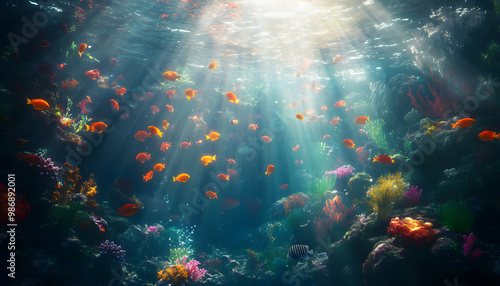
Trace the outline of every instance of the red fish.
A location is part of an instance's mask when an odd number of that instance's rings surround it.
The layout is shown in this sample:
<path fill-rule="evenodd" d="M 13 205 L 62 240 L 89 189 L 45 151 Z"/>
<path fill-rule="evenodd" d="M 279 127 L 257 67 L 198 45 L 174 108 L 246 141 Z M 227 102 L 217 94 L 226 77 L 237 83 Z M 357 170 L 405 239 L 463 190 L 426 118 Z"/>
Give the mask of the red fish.
<path fill-rule="evenodd" d="M 280 190 L 285 190 L 289 188 L 289 185 L 288 184 L 284 184 L 280 186 Z"/>
<path fill-rule="evenodd" d="M 340 120 L 342 120 L 338 117 L 336 118 L 331 119 L 330 124 L 333 126 L 337 125 Z"/>
<path fill-rule="evenodd" d="M 363 153 L 364 151 L 364 145 L 363 147 L 359 147 L 354 151 L 357 153 Z"/>
<path fill-rule="evenodd" d="M 100 78 L 100 73 L 98 69 L 91 69 L 93 70 L 86 71 L 85 74 L 88 78 L 90 78 L 94 80 L 98 80 L 96 79 Z"/>
<path fill-rule="evenodd" d="M 228 169 L 226 170 L 228 174 L 228 175 L 234 177 L 238 175 L 237 171 L 233 169 Z"/>
<path fill-rule="evenodd" d="M 231 177 L 225 174 L 221 173 L 222 174 L 218 174 L 217 177 L 219 180 L 224 181 L 229 181 L 230 178 Z"/>
<path fill-rule="evenodd" d="M 298 151 L 299 147 L 299 144 L 298 144 L 291 150 L 296 151 Z"/>
<path fill-rule="evenodd" d="M 87 48 L 87 44 L 83 43 L 81 44 L 80 45 L 78 51 L 80 57 Z"/>
<path fill-rule="evenodd" d="M 375 162 L 377 161 L 385 165 L 387 165 L 394 164 L 394 160 L 389 156 L 387 155 L 381 155 L 373 159 L 373 162 Z"/>
<path fill-rule="evenodd" d="M 496 139 L 500 139 L 500 133 L 496 134 L 492 131 L 482 131 L 478 136 L 479 139 L 483 141 L 493 141 L 496 137 Z"/>
<path fill-rule="evenodd" d="M 171 147 L 171 143 L 163 142 L 162 142 L 160 150 L 162 151 L 166 151 L 167 150 Z"/>
<path fill-rule="evenodd" d="M 174 110 L 173 106 L 169 105 L 166 105 L 166 108 L 168 112 L 173 112 Z"/>
<path fill-rule="evenodd" d="M 146 137 L 150 137 L 151 139 L 151 133 L 147 133 L 146 131 L 139 131 L 134 135 L 135 139 L 140 140 L 138 141 L 144 142 L 144 141 Z"/>
<path fill-rule="evenodd" d="M 342 100 L 338 101 L 334 104 L 335 109 L 336 108 L 339 108 L 345 106 L 346 106 L 346 102 Z"/>
<path fill-rule="evenodd" d="M 459 120 L 455 123 L 451 123 L 452 127 L 452 129 L 457 128 L 455 127 L 466 128 L 470 127 L 475 124 L 475 120 L 471 118 L 465 118 L 460 120 Z"/>
<path fill-rule="evenodd" d="M 270 174 L 274 171 L 275 167 L 274 165 L 268 165 L 267 169 L 266 170 L 265 175 L 270 176 Z"/>
<path fill-rule="evenodd" d="M 180 144 L 180 148 L 184 149 L 188 149 L 191 145 L 191 142 L 187 143 L 189 142 L 183 142 Z"/>
<path fill-rule="evenodd" d="M 262 136 L 261 139 L 263 141 L 267 143 L 269 143 L 273 140 L 269 137 L 267 136 Z"/>
<path fill-rule="evenodd" d="M 232 165 L 236 164 L 236 161 L 233 159 L 226 159 L 227 162 Z"/>
<path fill-rule="evenodd" d="M 151 158 L 149 153 L 148 155 L 146 152 L 141 152 L 143 153 L 139 153 L 136 157 L 136 160 L 142 163 L 146 162 L 145 161 L 145 160 L 149 160 Z"/>
<path fill-rule="evenodd" d="M 135 214 L 139 209 L 139 207 L 133 204 L 129 204 L 122 206 L 123 207 L 117 209 L 118 211 L 117 216 L 119 215 L 126 216 L 130 216 Z"/>
<path fill-rule="evenodd" d="M 126 92 L 126 88 L 124 87 L 119 88 L 121 89 L 117 89 L 115 90 L 117 95 L 123 96 Z"/>
<path fill-rule="evenodd" d="M 38 166 L 42 165 L 42 162 L 40 157 L 36 155 L 32 154 L 24 154 L 18 151 L 18 159 L 24 161 L 30 165 L 34 166 Z"/>
<path fill-rule="evenodd" d="M 167 72 L 163 73 L 163 77 L 168 80 L 171 81 L 176 81 L 178 78 L 179 82 L 181 80 L 181 76 L 177 75 L 177 73 L 172 71 L 165 71 Z"/>
<path fill-rule="evenodd" d="M 353 141 L 349 139 L 346 139 L 341 142 L 347 147 L 350 148 L 354 148 L 355 145 Z"/>
<path fill-rule="evenodd" d="M 42 111 L 46 110 L 50 108 L 49 104 L 44 100 L 40 99 L 32 99 L 34 100 L 27 99 L 27 104 L 32 104 L 33 108 L 34 109 Z"/>
<path fill-rule="evenodd" d="M 112 108 L 117 111 L 119 110 L 119 105 L 116 100 L 112 99 L 111 98 L 110 103 Z"/>
<path fill-rule="evenodd" d="M 175 95 L 175 90 L 169 90 L 166 92 L 166 96 L 170 99 L 174 96 L 172 95 Z"/>
<path fill-rule="evenodd" d="M 218 199 L 217 194 L 215 192 L 211 191 L 207 191 L 206 193 L 205 191 L 205 195 L 210 199 Z"/>
<path fill-rule="evenodd" d="M 367 121 L 369 121 L 369 117 L 365 116 L 361 116 L 357 117 L 354 121 L 355 123 L 359 125 L 362 125 L 366 124 Z"/>
<path fill-rule="evenodd" d="M 158 107 L 155 106 L 151 106 L 151 111 L 152 109 L 153 114 L 158 113 L 160 111 Z"/>
<path fill-rule="evenodd" d="M 143 175 L 143 180 L 146 182 L 150 180 L 151 178 L 152 180 L 153 175 L 153 171 L 149 171 L 146 175 Z"/>

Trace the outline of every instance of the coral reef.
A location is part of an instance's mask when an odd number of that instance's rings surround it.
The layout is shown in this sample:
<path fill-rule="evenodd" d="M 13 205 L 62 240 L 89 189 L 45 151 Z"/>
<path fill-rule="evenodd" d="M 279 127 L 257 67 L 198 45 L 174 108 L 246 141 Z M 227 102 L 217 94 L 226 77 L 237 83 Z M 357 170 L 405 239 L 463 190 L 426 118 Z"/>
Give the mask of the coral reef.
<path fill-rule="evenodd" d="M 367 192 L 367 202 L 372 211 L 376 213 L 378 219 L 383 219 L 389 215 L 393 207 L 394 203 L 400 200 L 404 197 L 405 190 L 408 188 L 408 184 L 404 181 L 400 173 L 393 174 L 389 174 L 386 176 L 381 176 L 378 180 L 374 187 Z"/>
<path fill-rule="evenodd" d="M 429 222 L 425 222 L 421 220 L 415 220 L 408 217 L 401 220 L 397 217 L 392 219 L 388 228 L 388 234 L 393 235 L 400 235 L 404 238 L 405 244 L 409 244 L 414 242 L 417 246 L 421 246 L 424 242 L 428 243 L 432 241 L 434 236 L 437 232 L 434 228 L 432 230 L 433 224 Z"/>
<path fill-rule="evenodd" d="M 271 209 L 274 218 L 278 219 L 282 219 L 287 217 L 290 213 L 297 209 L 304 207 L 309 198 L 303 193 L 296 193 L 298 194 L 293 194 L 285 198 L 283 198 L 274 203 Z"/>
<path fill-rule="evenodd" d="M 40 159 L 41 163 L 39 167 L 42 168 L 41 174 L 51 175 L 49 176 L 53 179 L 57 179 L 58 175 L 58 171 L 63 168 L 55 166 L 54 163 L 51 158 L 47 158 L 45 159 L 41 154 Z"/>
<path fill-rule="evenodd" d="M 183 285 L 184 283 L 188 283 L 188 272 L 185 266 L 183 265 L 174 265 L 158 272 L 158 278 L 163 281 L 170 283 L 174 285 Z"/>
<path fill-rule="evenodd" d="M 410 186 L 408 190 L 405 194 L 405 196 L 412 205 L 416 205 L 420 200 L 420 198 L 422 191 L 418 186 Z"/>
<path fill-rule="evenodd" d="M 470 233 L 469 236 L 463 235 L 463 238 L 465 242 L 463 246 L 464 252 L 464 256 L 468 257 L 474 243 L 477 238 L 473 233 Z M 485 253 L 480 249 L 478 248 L 470 255 L 471 259 L 475 259 Z"/>
<path fill-rule="evenodd" d="M 348 209 L 346 209 L 344 204 L 339 196 L 334 196 L 336 197 L 329 201 L 325 201 L 325 206 L 323 209 L 323 215 L 316 219 L 315 220 L 316 231 L 317 237 L 324 238 L 327 234 L 327 230 L 334 231 L 334 225 L 339 225 L 344 228 L 349 224 L 351 220 L 354 216 L 355 206 Z"/>
<path fill-rule="evenodd" d="M 201 264 L 200 263 L 199 261 L 193 259 L 188 262 L 186 262 L 188 257 L 186 256 L 182 256 L 183 260 L 181 262 L 178 260 L 174 261 L 178 264 L 182 264 L 185 268 L 187 270 L 188 276 L 192 282 L 196 282 L 197 280 L 202 278 L 207 272 L 205 269 L 201 269 L 197 266 Z"/>
<path fill-rule="evenodd" d="M 336 177 L 324 177 L 322 178 L 318 178 L 314 180 L 309 181 L 306 186 L 306 188 L 309 194 L 311 194 L 314 198 L 321 199 L 327 191 L 331 190 L 335 184 L 336 180 Z"/>
<path fill-rule="evenodd" d="M 64 166 L 63 181 L 58 183 L 55 190 L 53 190 L 52 195 L 52 200 L 58 203 L 68 203 L 75 196 L 79 195 L 85 197 L 85 202 L 88 208 L 92 209 L 98 206 L 98 204 L 95 199 L 95 196 L 98 192 L 96 183 L 93 176 L 95 175 L 91 174 L 88 180 L 82 182 L 82 178 L 77 167 L 73 168 L 69 163 L 65 163 Z"/>
<path fill-rule="evenodd" d="M 121 246 L 116 244 L 112 241 L 110 241 L 106 240 L 106 241 L 100 244 L 98 248 L 101 257 L 114 263 L 123 264 L 125 261 L 124 254 L 125 256 L 125 250 L 122 249 Z"/>

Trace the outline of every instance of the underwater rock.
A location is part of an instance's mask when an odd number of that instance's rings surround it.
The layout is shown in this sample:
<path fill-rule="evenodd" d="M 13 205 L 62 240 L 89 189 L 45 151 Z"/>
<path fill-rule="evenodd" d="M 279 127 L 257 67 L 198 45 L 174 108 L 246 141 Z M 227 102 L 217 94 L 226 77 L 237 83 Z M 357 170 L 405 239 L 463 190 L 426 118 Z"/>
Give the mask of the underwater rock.
<path fill-rule="evenodd" d="M 412 272 L 410 266 L 404 261 L 405 249 L 400 247 L 397 247 L 391 244 L 392 240 L 391 239 L 387 239 L 377 244 L 366 260 L 363 265 L 363 274 L 365 285 L 369 286 L 374 285 L 391 285 L 398 286 L 407 284 L 409 277 L 412 277 Z"/>
<path fill-rule="evenodd" d="M 351 201 L 355 199 L 359 200 L 364 198 L 366 194 L 366 192 L 373 182 L 373 180 L 370 175 L 369 175 L 365 173 L 359 173 L 354 176 L 355 177 L 350 178 L 347 185 L 348 187 L 348 196 Z"/>
<path fill-rule="evenodd" d="M 138 247 L 144 243 L 146 239 L 146 234 L 142 231 L 140 227 L 135 225 L 131 225 L 127 231 L 117 237 L 117 242 L 123 246 L 121 247 L 127 251 L 127 256 L 131 257 L 135 257 L 140 256 L 140 248 Z"/>
<path fill-rule="evenodd" d="M 153 284 L 157 282 L 158 280 L 157 276 L 158 268 L 159 270 L 162 266 L 161 264 L 157 264 L 150 260 L 147 260 L 143 262 L 137 267 L 136 268 L 137 274 L 145 281 Z"/>

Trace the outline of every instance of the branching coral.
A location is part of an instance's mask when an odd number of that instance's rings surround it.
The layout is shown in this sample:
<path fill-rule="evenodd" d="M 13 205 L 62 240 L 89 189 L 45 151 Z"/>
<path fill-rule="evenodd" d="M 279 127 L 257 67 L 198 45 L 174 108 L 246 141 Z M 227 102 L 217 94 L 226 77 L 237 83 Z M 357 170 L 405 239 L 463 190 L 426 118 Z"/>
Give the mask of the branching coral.
<path fill-rule="evenodd" d="M 320 216 L 318 219 L 315 219 L 315 224 L 316 228 L 317 236 L 322 238 L 326 237 L 326 232 L 328 228 L 332 232 L 334 225 L 339 225 L 345 228 L 346 226 L 354 216 L 355 206 L 348 209 L 345 208 L 345 205 L 342 201 L 340 197 L 336 196 L 335 198 L 325 202 L 325 206 L 323 209 L 323 217 Z"/>
<path fill-rule="evenodd" d="M 180 264 L 180 263 L 185 267 L 188 273 L 188 276 L 192 282 L 196 282 L 197 280 L 202 278 L 207 272 L 205 269 L 201 269 L 197 266 L 201 264 L 200 263 L 199 261 L 193 259 L 188 262 L 187 261 L 187 256 L 183 256 L 183 259 L 181 263 L 178 259 L 177 261 L 176 259 L 176 263 Z"/>
<path fill-rule="evenodd" d="M 288 197 L 284 202 L 283 205 L 283 210 L 284 208 L 285 215 L 287 215 L 294 210 L 298 208 L 300 208 L 304 206 L 308 199 L 304 194 L 299 193 L 297 194 L 293 194 Z"/>
<path fill-rule="evenodd" d="M 95 196 L 98 192 L 96 183 L 94 179 L 93 174 L 91 174 L 88 180 L 82 182 L 82 178 L 79 173 L 79 168 L 73 168 L 69 163 L 65 163 L 64 166 L 63 181 L 58 183 L 55 190 L 52 193 L 52 200 L 59 203 L 67 203 L 73 199 L 77 195 L 83 196 L 86 203 L 89 208 L 94 208 L 98 206 L 98 204 L 95 199 Z"/>
<path fill-rule="evenodd" d="M 433 229 L 432 230 L 433 224 L 429 222 L 425 222 L 421 220 L 415 220 L 407 217 L 401 220 L 397 217 L 392 219 L 389 227 L 388 228 L 388 234 L 393 235 L 400 235 L 405 239 L 405 244 L 409 244 L 414 242 L 417 246 L 421 246 L 424 242 L 428 243 L 432 241 L 434 236 L 437 232 L 437 230 Z"/>
<path fill-rule="evenodd" d="M 474 218 L 472 214 L 468 208 L 461 202 L 457 203 L 454 201 L 450 201 L 442 205 L 436 207 L 435 209 L 437 213 L 441 218 L 440 223 L 446 226 L 451 230 L 464 234 L 470 232 L 471 228 L 472 229 Z"/>
<path fill-rule="evenodd" d="M 396 173 L 394 174 L 390 174 L 386 176 L 381 176 L 378 180 L 375 186 L 367 192 L 367 198 L 366 200 L 372 211 L 376 213 L 378 219 L 382 219 L 388 216 L 392 209 L 394 203 L 402 199 L 409 185 L 405 183 L 400 173 Z"/>
<path fill-rule="evenodd" d="M 181 285 L 184 283 L 188 283 L 188 272 L 185 266 L 183 265 L 174 265 L 158 272 L 158 278 L 166 282 L 171 283 L 174 285 Z"/>

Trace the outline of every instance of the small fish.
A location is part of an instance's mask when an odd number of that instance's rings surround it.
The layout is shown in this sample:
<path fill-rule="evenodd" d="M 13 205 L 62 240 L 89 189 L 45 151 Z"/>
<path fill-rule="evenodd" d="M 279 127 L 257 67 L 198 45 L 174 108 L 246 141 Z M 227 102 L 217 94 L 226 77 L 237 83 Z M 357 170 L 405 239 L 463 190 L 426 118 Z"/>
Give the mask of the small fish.
<path fill-rule="evenodd" d="M 195 96 L 196 91 L 195 91 L 191 89 L 187 89 L 185 92 L 186 98 L 187 96 L 188 101 Z"/>
<path fill-rule="evenodd" d="M 168 112 L 173 112 L 174 110 L 173 106 L 169 105 L 166 105 L 166 108 Z"/>
<path fill-rule="evenodd" d="M 217 177 L 219 180 L 224 181 L 228 181 L 230 180 L 230 176 L 229 176 L 225 174 L 221 173 L 222 174 L 218 174 Z"/>
<path fill-rule="evenodd" d="M 200 159 L 201 163 L 205 165 L 206 166 L 210 163 L 211 163 L 216 160 L 216 155 L 211 156 L 209 155 L 205 156 L 204 156 Z"/>
<path fill-rule="evenodd" d="M 148 129 L 153 135 L 156 135 L 160 137 L 161 138 L 162 138 L 163 132 L 158 128 L 154 126 L 149 126 Z"/>
<path fill-rule="evenodd" d="M 165 95 L 170 99 L 174 96 L 172 95 L 175 95 L 175 90 L 168 90 Z"/>
<path fill-rule="evenodd" d="M 275 167 L 274 165 L 268 165 L 267 169 L 266 170 L 265 175 L 270 176 L 270 174 L 274 171 Z"/>
<path fill-rule="evenodd" d="M 227 99 L 231 102 L 236 104 L 240 101 L 239 100 L 234 93 L 230 92 L 227 92 L 226 95 Z"/>
<path fill-rule="evenodd" d="M 151 108 L 153 114 L 155 114 L 159 112 L 160 111 L 158 107 L 154 106 L 149 107 Z"/>
<path fill-rule="evenodd" d="M 143 175 L 143 180 L 146 182 L 150 180 L 151 178 L 152 180 L 153 175 L 153 171 L 149 171 L 146 175 Z"/>
<path fill-rule="evenodd" d="M 496 139 L 500 139 L 500 133 L 496 134 L 492 131 L 482 131 L 478 136 L 479 139 L 483 141 L 493 141 L 496 137 Z"/>
<path fill-rule="evenodd" d="M 320 108 L 323 110 L 327 110 L 328 109 L 326 105 L 324 105 Z"/>
<path fill-rule="evenodd" d="M 177 177 L 173 177 L 173 182 L 177 181 L 183 183 L 184 183 L 191 177 L 187 174 L 185 173 L 181 173 L 183 174 L 179 174 Z"/>
<path fill-rule="evenodd" d="M 291 150 L 296 151 L 298 151 L 299 147 L 299 144 L 298 144 Z"/>
<path fill-rule="evenodd" d="M 324 135 L 323 138 L 323 140 L 327 140 L 328 139 L 332 137 L 329 135 Z"/>
<path fill-rule="evenodd" d="M 149 153 L 148 155 L 146 152 L 141 152 L 143 153 L 139 153 L 136 157 L 136 160 L 142 163 L 146 162 L 145 161 L 145 160 L 149 160 L 151 158 Z"/>
<path fill-rule="evenodd" d="M 153 169 L 154 171 L 159 172 L 163 170 L 164 168 L 165 170 L 165 164 L 164 164 L 159 163 L 155 165 Z"/>
<path fill-rule="evenodd" d="M 133 204 L 129 204 L 122 206 L 123 207 L 117 209 L 118 211 L 117 216 L 119 215 L 126 216 L 130 216 L 135 214 L 139 209 L 139 207 Z"/>
<path fill-rule="evenodd" d="M 203 140 L 199 139 L 201 140 L 196 141 L 195 144 L 201 145 L 203 142 Z"/>
<path fill-rule="evenodd" d="M 170 124 L 165 120 L 162 122 L 162 126 L 164 130 L 168 130 L 166 129 L 168 128 Z"/>
<path fill-rule="evenodd" d="M 250 124 L 248 128 L 251 130 L 255 130 L 254 131 L 258 129 L 258 125 L 256 124 Z"/>
<path fill-rule="evenodd" d="M 372 160 L 374 161 L 372 162 L 376 162 L 377 161 L 385 165 L 395 164 L 394 163 L 394 161 L 390 156 L 386 155 L 380 155 Z"/>
<path fill-rule="evenodd" d="M 189 142 L 181 142 L 180 147 L 180 148 L 184 149 L 188 149 L 191 145 L 191 142 L 187 143 Z"/>
<path fill-rule="evenodd" d="M 238 120 L 236 119 L 231 119 L 230 122 L 230 124 L 234 125 L 238 124 Z"/>
<path fill-rule="evenodd" d="M 340 120 L 342 120 L 338 117 L 336 118 L 331 119 L 330 124 L 333 126 L 337 125 Z"/>
<path fill-rule="evenodd" d="M 83 43 L 79 45 L 79 47 L 78 52 L 80 57 L 81 57 L 83 53 L 87 48 L 87 44 Z"/>
<path fill-rule="evenodd" d="M 336 108 L 339 108 L 345 106 L 346 106 L 346 102 L 342 100 L 338 101 L 334 104 L 335 109 Z"/>
<path fill-rule="evenodd" d="M 232 165 L 236 164 L 236 161 L 233 159 L 226 159 L 227 163 L 228 163 Z"/>
<path fill-rule="evenodd" d="M 347 147 L 350 148 L 354 148 L 355 145 L 353 141 L 349 139 L 346 139 L 341 142 Z"/>
<path fill-rule="evenodd" d="M 114 111 L 119 111 L 119 105 L 116 100 L 112 99 L 111 98 L 110 102 L 112 109 L 116 110 Z"/>
<path fill-rule="evenodd" d="M 300 113 L 297 113 L 296 115 L 297 119 L 302 120 L 304 120 L 304 116 Z"/>
<path fill-rule="evenodd" d="M 44 100 L 42 99 L 32 99 L 34 100 L 27 99 L 27 104 L 31 104 L 33 107 L 33 109 L 42 111 L 46 110 L 50 108 L 49 104 Z"/>
<path fill-rule="evenodd" d="M 95 122 L 90 125 L 85 124 L 87 132 L 88 131 L 93 132 L 100 133 L 107 129 L 108 126 L 103 122 Z"/>
<path fill-rule="evenodd" d="M 280 190 L 285 190 L 289 188 L 289 185 L 287 184 L 282 184 L 284 185 L 280 185 Z"/>
<path fill-rule="evenodd" d="M 228 169 L 226 170 L 228 174 L 228 175 L 234 177 L 238 175 L 237 171 L 233 169 Z"/>
<path fill-rule="evenodd" d="M 364 151 L 364 146 L 362 147 L 358 147 L 355 151 L 355 153 L 363 153 Z"/>
<path fill-rule="evenodd" d="M 126 92 L 126 88 L 124 87 L 122 87 L 118 89 L 115 89 L 115 93 L 118 95 L 123 96 Z"/>
<path fill-rule="evenodd" d="M 218 64 L 215 62 L 211 62 L 208 67 L 210 70 L 214 70 L 217 66 Z"/>
<path fill-rule="evenodd" d="M 299 165 L 303 164 L 303 160 L 296 160 L 294 163 L 297 165 Z"/>
<path fill-rule="evenodd" d="M 269 137 L 267 136 L 262 136 L 261 139 L 263 141 L 267 143 L 269 143 L 273 140 Z"/>
<path fill-rule="evenodd" d="M 135 134 L 134 138 L 142 142 L 144 142 L 144 141 L 146 137 L 150 137 L 151 139 L 151 133 L 147 133 L 146 131 L 139 131 Z"/>
<path fill-rule="evenodd" d="M 96 80 L 101 77 L 100 75 L 100 71 L 97 69 L 91 69 L 93 70 L 86 71 L 85 74 L 88 78 L 90 78 L 94 80 Z"/>
<path fill-rule="evenodd" d="M 205 195 L 210 199 L 218 199 L 217 194 L 215 192 L 211 191 L 207 191 L 206 193 L 205 191 Z"/>
<path fill-rule="evenodd" d="M 21 160 L 25 161 L 27 163 L 32 166 L 41 166 L 42 164 L 41 158 L 39 156 L 32 154 L 24 154 L 18 151 L 18 159 Z"/>
<path fill-rule="evenodd" d="M 107 226 L 107 222 L 103 219 L 99 217 L 94 215 L 90 215 L 90 217 L 95 224 L 96 224 L 100 231 L 104 232 L 106 230 Z"/>
<path fill-rule="evenodd" d="M 471 118 L 465 118 L 460 120 L 459 120 L 455 123 L 451 123 L 452 127 L 452 129 L 457 128 L 455 127 L 466 128 L 470 127 L 475 124 L 475 120 Z"/>
<path fill-rule="evenodd" d="M 210 140 L 209 139 L 213 141 L 217 140 L 220 136 L 220 134 L 216 132 L 212 131 L 211 132 L 209 135 L 205 135 L 206 139 L 206 140 Z"/>
<path fill-rule="evenodd" d="M 287 258 L 291 259 L 302 260 L 306 260 L 310 258 L 310 255 L 313 255 L 313 250 L 309 250 L 309 246 L 307 245 L 300 245 L 296 244 L 298 245 L 292 245 L 289 250 L 287 256 Z"/>
<path fill-rule="evenodd" d="M 369 117 L 365 116 L 361 116 L 357 117 L 354 121 L 355 123 L 359 125 L 362 125 L 366 124 L 367 121 L 369 121 Z"/>
<path fill-rule="evenodd" d="M 163 77 L 167 80 L 172 81 L 176 81 L 178 78 L 179 82 L 181 80 L 181 76 L 179 75 L 176 74 L 178 73 L 171 71 L 165 71 L 167 72 L 163 73 Z"/>
<path fill-rule="evenodd" d="M 171 143 L 163 142 L 162 142 L 160 150 L 162 151 L 166 151 L 167 150 L 171 147 Z"/>

